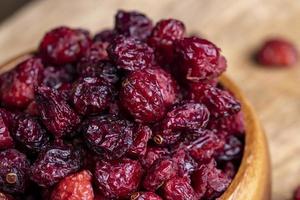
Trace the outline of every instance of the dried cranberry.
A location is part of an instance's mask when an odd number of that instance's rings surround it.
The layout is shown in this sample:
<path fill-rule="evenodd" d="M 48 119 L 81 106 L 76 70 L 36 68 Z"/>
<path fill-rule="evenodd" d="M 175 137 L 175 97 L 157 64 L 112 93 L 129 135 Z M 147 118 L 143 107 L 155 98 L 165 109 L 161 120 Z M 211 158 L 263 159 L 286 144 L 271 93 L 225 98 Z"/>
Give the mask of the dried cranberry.
<path fill-rule="evenodd" d="M 177 163 L 179 169 L 178 172 L 179 176 L 186 177 L 188 177 L 191 173 L 197 169 L 198 165 L 196 161 L 192 158 L 186 150 L 182 149 L 179 149 L 175 151 L 173 157 L 172 155 L 172 159 Z"/>
<path fill-rule="evenodd" d="M 46 87 L 39 87 L 36 91 L 36 100 L 38 107 L 40 111 L 42 120 L 47 129 L 57 137 L 61 137 L 70 133 L 80 123 L 80 119 L 78 115 L 74 111 L 67 103 L 59 92 L 50 88 Z"/>
<path fill-rule="evenodd" d="M 0 149 L 6 149 L 11 148 L 14 146 L 14 142 L 12 137 L 11 136 L 10 130 L 12 123 L 12 117 L 10 112 L 2 108 L 0 108 Z"/>
<path fill-rule="evenodd" d="M 41 82 L 43 77 L 43 70 L 44 68 L 41 59 L 33 57 L 24 61 L 16 66 L 16 68 L 0 76 L 1 81 L 0 90 L 0 99 L 2 103 L 8 106 L 12 107 L 25 108 L 34 98 L 34 87 L 38 86 Z"/>
<path fill-rule="evenodd" d="M 218 154 L 218 161 L 227 161 L 240 159 L 242 155 L 243 151 L 243 144 L 237 137 L 230 135 L 226 138 L 226 142 L 224 146 L 220 151 Z"/>
<path fill-rule="evenodd" d="M 108 108 L 109 101 L 110 103 L 112 93 L 111 88 L 112 87 L 108 82 L 101 78 L 91 77 L 85 77 L 87 78 L 82 78 L 75 82 L 73 89 L 72 99 L 75 110 L 79 113 L 83 115 L 94 114 L 98 114 L 102 112 L 107 106 Z"/>
<path fill-rule="evenodd" d="M 180 39 L 182 39 L 185 33 L 185 28 L 184 24 L 180 21 L 175 19 L 166 19 L 158 22 L 155 26 L 153 30 L 151 35 L 148 40 L 148 44 L 155 49 L 155 53 L 156 57 L 160 64 L 164 65 L 169 64 L 173 61 L 174 53 L 174 41 Z"/>
<path fill-rule="evenodd" d="M 86 124 L 83 131 L 86 143 L 90 148 L 92 150 L 96 153 L 108 159 L 116 159 L 122 157 L 129 149 L 133 142 L 133 134 L 132 125 L 129 121 L 123 120 L 118 119 L 113 117 L 105 116 L 106 117 L 101 117 L 90 119 L 84 123 Z"/>
<path fill-rule="evenodd" d="M 144 70 L 139 70 L 141 71 L 136 71 L 132 73 L 123 81 L 122 86 L 120 93 L 120 100 L 123 107 L 128 112 L 134 117 L 136 121 L 148 123 L 160 120 L 163 116 L 165 112 L 164 100 L 161 93 L 160 87 L 154 74 L 152 74 Z"/>
<path fill-rule="evenodd" d="M 192 187 L 189 183 L 185 178 L 178 177 L 174 177 L 166 182 L 163 187 L 164 198 L 167 200 L 198 200 L 197 195 Z"/>
<path fill-rule="evenodd" d="M 298 59 L 298 53 L 296 47 L 290 42 L 284 39 L 278 38 L 271 38 L 273 39 L 268 39 L 262 46 L 257 53 L 256 57 L 258 62 L 263 65 L 274 67 L 279 66 L 288 66 L 292 65 L 296 63 Z"/>
<path fill-rule="evenodd" d="M 110 58 L 117 66 L 119 68 L 129 71 L 134 71 L 145 68 L 150 67 L 154 65 L 154 50 L 145 43 L 144 43 L 133 38 L 126 38 L 122 36 L 119 36 L 112 42 L 108 48 L 108 53 Z"/>
<path fill-rule="evenodd" d="M 152 22 L 152 21 L 143 14 L 135 11 L 128 12 L 121 10 L 119 10 L 116 15 L 115 18 L 115 29 L 118 33 L 123 35 L 128 36 L 134 37 L 141 40 L 145 40 L 151 33 L 153 27 Z"/>
<path fill-rule="evenodd" d="M 83 200 L 81 199 L 88 200 L 94 200 L 94 194 L 92 186 L 92 176 L 90 172 L 86 170 L 79 172 L 66 177 L 61 181 L 59 183 L 53 191 L 51 195 L 51 200 Z"/>
<path fill-rule="evenodd" d="M 210 112 L 215 118 L 224 117 L 238 113 L 241 109 L 241 107 L 240 103 L 236 100 L 234 96 L 229 93 L 228 91 L 220 89 L 216 87 L 214 87 L 209 84 L 199 84 L 195 87 L 190 88 L 190 94 L 191 98 L 198 102 L 200 102 L 206 105 Z"/>
<path fill-rule="evenodd" d="M 37 116 L 39 115 L 39 111 L 37 107 L 36 101 L 35 100 L 31 102 L 24 111 L 26 113 L 32 116 Z"/>
<path fill-rule="evenodd" d="M 74 29 L 67 27 L 61 26 L 63 27 L 58 27 L 48 32 L 44 37 L 41 42 L 39 47 L 39 51 L 41 55 L 45 61 L 54 64 L 62 64 L 71 63 L 77 61 L 85 52 L 90 45 L 91 40 L 87 31 L 79 29 Z"/>
<path fill-rule="evenodd" d="M 63 85 L 64 83 L 68 83 L 73 82 L 75 78 L 74 75 L 68 68 L 69 68 L 69 66 L 65 66 L 59 67 L 47 66 L 44 71 L 44 75 L 43 84 L 46 86 L 57 89 Z"/>
<path fill-rule="evenodd" d="M 115 30 L 111 30 L 107 29 L 109 30 L 104 30 L 100 32 L 95 35 L 93 40 L 96 42 L 98 41 L 103 42 L 111 43 L 117 35 L 116 31 Z"/>
<path fill-rule="evenodd" d="M 152 192 L 137 192 L 133 194 L 130 199 L 133 200 L 162 200 L 162 198 L 156 194 Z"/>
<path fill-rule="evenodd" d="M 157 160 L 161 158 L 166 157 L 170 154 L 167 148 L 157 147 L 150 147 L 152 146 L 148 147 L 146 152 L 145 156 L 141 157 L 140 161 L 141 161 L 142 166 L 147 169 L 150 168 L 153 163 Z"/>
<path fill-rule="evenodd" d="M 300 200 L 300 187 L 297 187 L 294 193 L 294 200 Z"/>
<path fill-rule="evenodd" d="M 31 179 L 39 185 L 43 187 L 47 187 L 52 186 L 70 174 L 75 172 L 79 170 L 82 165 L 81 151 L 67 147 L 60 147 L 50 147 L 40 152 L 38 157 L 31 167 Z"/>
<path fill-rule="evenodd" d="M 143 182 L 143 185 L 145 189 L 150 191 L 154 191 L 160 187 L 164 184 L 164 182 L 177 175 L 178 167 L 176 163 L 176 162 L 171 159 L 159 159 L 158 161 L 157 159 L 147 172 Z"/>
<path fill-rule="evenodd" d="M 147 126 L 141 125 L 139 125 L 135 128 L 134 133 L 134 139 L 132 144 L 128 152 L 130 155 L 139 156 L 144 156 L 146 153 L 148 140 L 150 139 L 152 134 L 152 130 Z"/>
<path fill-rule="evenodd" d="M 195 37 L 191 37 L 187 38 L 184 38 L 176 41 L 175 43 L 176 65 L 179 69 L 181 77 L 183 76 L 186 80 L 194 82 L 198 82 L 202 80 L 215 78 L 219 76 L 225 70 L 224 65 L 219 65 L 220 49 L 215 46 L 214 44 L 209 41 Z"/>
<path fill-rule="evenodd" d="M 108 54 L 106 50 L 107 46 L 108 48 L 108 43 L 104 42 L 97 41 L 91 44 L 91 45 L 86 51 L 81 60 L 86 61 L 94 61 L 107 60 L 108 58 Z"/>
<path fill-rule="evenodd" d="M 202 198 L 207 199 L 213 199 L 219 197 L 225 190 L 228 186 L 231 181 L 231 179 L 215 167 L 215 163 L 216 162 L 212 161 L 208 164 L 204 164 L 200 166 L 198 170 L 194 172 L 192 176 L 193 186 L 200 199 Z"/>
<path fill-rule="evenodd" d="M 0 190 L 9 193 L 24 193 L 25 190 L 28 184 L 28 176 L 29 162 L 26 157 L 25 155 L 14 149 L 9 149 L 0 152 Z"/>
<path fill-rule="evenodd" d="M 120 160 L 108 162 L 104 161 L 101 161 L 97 163 L 94 175 L 98 189 L 108 198 L 124 198 L 128 197 L 138 189 L 139 185 L 142 175 L 142 168 L 139 162 L 131 159 L 124 158 Z"/>

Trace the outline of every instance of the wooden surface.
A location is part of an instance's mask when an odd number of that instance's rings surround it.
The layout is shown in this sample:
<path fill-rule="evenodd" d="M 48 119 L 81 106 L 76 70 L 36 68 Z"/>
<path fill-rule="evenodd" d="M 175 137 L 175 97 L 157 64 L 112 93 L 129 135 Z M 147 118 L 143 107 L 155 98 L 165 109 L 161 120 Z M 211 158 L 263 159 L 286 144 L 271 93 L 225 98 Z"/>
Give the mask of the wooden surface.
<path fill-rule="evenodd" d="M 61 24 L 86 27 L 94 32 L 105 27 L 111 27 L 113 23 L 113 16 L 118 8 L 131 9 L 137 9 L 145 12 L 155 20 L 162 18 L 174 17 L 184 21 L 190 33 L 198 33 L 216 43 L 222 50 L 229 62 L 228 74 L 242 89 L 256 110 L 266 131 L 269 140 L 272 157 L 273 177 L 273 200 L 280 200 L 290 199 L 294 188 L 300 183 L 300 75 L 300 63 L 292 69 L 286 70 L 270 70 L 261 68 L 253 63 L 250 58 L 252 53 L 266 37 L 281 35 L 295 42 L 300 48 L 300 0 L 294 0 L 183 0 L 170 0 L 154 1 L 134 0 L 130 1 L 120 0 L 87 0 L 83 1 L 77 0 L 51 0 L 31 3 L 0 26 L 0 63 L 30 48 L 36 47 L 44 32 L 50 28 Z"/>

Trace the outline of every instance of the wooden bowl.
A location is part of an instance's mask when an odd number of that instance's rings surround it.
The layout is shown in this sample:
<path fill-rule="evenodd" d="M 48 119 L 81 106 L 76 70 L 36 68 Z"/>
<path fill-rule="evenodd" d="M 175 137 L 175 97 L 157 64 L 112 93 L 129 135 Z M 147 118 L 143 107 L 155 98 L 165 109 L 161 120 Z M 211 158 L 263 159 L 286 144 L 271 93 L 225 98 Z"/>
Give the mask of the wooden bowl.
<path fill-rule="evenodd" d="M 220 200 L 270 200 L 271 184 L 270 178 L 271 176 L 270 159 L 268 150 L 268 146 L 264 132 L 252 107 L 236 85 L 225 75 L 223 75 L 220 80 L 224 87 L 232 91 L 241 102 L 245 120 L 246 129 L 245 148 L 243 158 L 239 169 L 234 179 L 229 187 L 219 199 Z M 17 56 L 4 64 L 0 66 L 0 74 L 13 68 L 20 62 L 31 56 L 30 52 Z"/>

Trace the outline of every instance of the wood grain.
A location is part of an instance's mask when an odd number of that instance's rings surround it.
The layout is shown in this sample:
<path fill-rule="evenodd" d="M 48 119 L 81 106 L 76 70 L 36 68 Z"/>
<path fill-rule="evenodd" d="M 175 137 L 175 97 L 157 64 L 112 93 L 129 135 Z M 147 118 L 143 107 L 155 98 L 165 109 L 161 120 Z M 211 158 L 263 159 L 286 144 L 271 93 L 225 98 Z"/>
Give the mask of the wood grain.
<path fill-rule="evenodd" d="M 258 113 L 268 137 L 272 156 L 273 174 L 273 200 L 280 200 L 290 199 L 294 188 L 300 183 L 300 132 L 300 64 L 289 70 L 270 70 L 261 68 L 251 61 L 250 57 L 255 50 L 266 37 L 281 35 L 293 41 L 300 47 L 299 37 L 300 33 L 300 1 L 296 0 L 237 0 L 184 0 L 173 0 L 155 1 L 133 0 L 126 1 L 114 0 L 52 0 L 48 1 L 39 1 L 30 4 L 0 26 L 0 63 L 15 55 L 37 46 L 39 40 L 45 31 L 52 27 L 64 24 L 72 26 L 80 26 L 88 28 L 94 32 L 105 27 L 111 27 L 113 23 L 113 16 L 117 9 L 121 8 L 128 9 L 137 9 L 145 12 L 155 20 L 162 18 L 175 17 L 185 22 L 189 32 L 200 34 L 215 42 L 222 50 L 229 62 L 228 74 L 234 81 L 238 83 Z"/>

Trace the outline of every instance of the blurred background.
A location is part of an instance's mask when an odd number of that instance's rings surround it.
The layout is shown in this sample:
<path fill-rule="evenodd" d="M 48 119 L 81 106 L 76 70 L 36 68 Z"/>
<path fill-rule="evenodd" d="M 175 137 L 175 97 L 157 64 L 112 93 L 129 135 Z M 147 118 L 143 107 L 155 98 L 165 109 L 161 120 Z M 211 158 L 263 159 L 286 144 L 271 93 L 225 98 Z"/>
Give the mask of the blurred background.
<path fill-rule="evenodd" d="M 101 29 L 113 26 L 113 17 L 118 9 L 137 10 L 145 13 L 155 21 L 162 18 L 176 18 L 182 20 L 185 24 L 189 33 L 198 34 L 216 43 L 222 50 L 229 63 L 228 75 L 239 85 L 253 105 L 266 131 L 272 156 L 273 174 L 273 200 L 290 200 L 296 186 L 300 185 L 300 91 L 299 87 L 300 79 L 300 67 L 299 63 L 291 69 L 279 70 L 270 70 L 257 65 L 252 59 L 253 52 L 258 48 L 266 38 L 281 36 L 293 42 L 299 49 L 300 45 L 300 0 L 294 0 L 237 0 L 174 0 L 154 1 L 132 0 L 125 1 L 115 0 L 49 0 L 37 1 L 15 0 L 0 0 L 0 63 L 16 55 L 34 48 L 38 45 L 40 39 L 47 30 L 59 25 L 66 25 L 74 27 L 84 27 L 95 33 Z"/>

